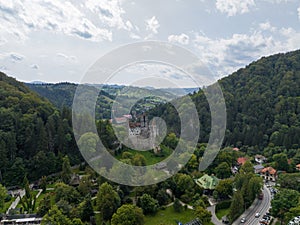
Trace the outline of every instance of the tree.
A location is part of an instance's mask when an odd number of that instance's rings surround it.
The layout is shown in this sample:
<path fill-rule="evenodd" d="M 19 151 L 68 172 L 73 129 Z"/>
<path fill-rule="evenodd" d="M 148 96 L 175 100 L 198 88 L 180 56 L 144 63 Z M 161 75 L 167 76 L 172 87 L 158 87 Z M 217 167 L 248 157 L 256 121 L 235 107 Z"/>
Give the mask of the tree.
<path fill-rule="evenodd" d="M 7 195 L 7 191 L 5 187 L 1 184 L 0 185 L 0 209 L 4 207 L 4 205 L 5 199 Z"/>
<path fill-rule="evenodd" d="M 233 221 L 239 216 L 243 213 L 244 209 L 244 201 L 242 193 L 239 191 L 238 191 L 234 193 L 232 200 L 231 207 L 230 205 L 229 217 L 230 221 Z"/>
<path fill-rule="evenodd" d="M 183 208 L 182 204 L 180 203 L 179 199 L 176 198 L 174 202 L 173 207 L 175 212 L 182 212 Z"/>
<path fill-rule="evenodd" d="M 169 195 L 167 194 L 165 189 L 160 189 L 157 193 L 156 199 L 158 200 L 159 205 L 164 205 L 168 203 L 169 199 Z"/>
<path fill-rule="evenodd" d="M 44 216 L 51 208 L 51 198 L 50 194 L 46 194 L 43 198 L 39 203 L 39 205 L 37 209 L 37 214 L 40 216 Z"/>
<path fill-rule="evenodd" d="M 221 179 L 228 178 L 231 176 L 231 169 L 228 163 L 227 162 L 223 162 L 219 164 L 215 169 L 216 176 Z"/>
<path fill-rule="evenodd" d="M 45 225 L 72 225 L 71 220 L 60 211 L 56 205 L 54 205 L 44 217 L 43 216 L 42 223 L 40 224 Z"/>
<path fill-rule="evenodd" d="M 91 202 L 92 201 L 90 197 L 86 199 L 85 199 L 82 204 L 81 211 L 81 220 L 85 222 L 90 222 L 90 217 L 94 215 L 94 212 Z"/>
<path fill-rule="evenodd" d="M 281 153 L 273 155 L 273 161 L 274 159 L 276 169 L 286 171 L 290 170 L 289 169 L 288 159 L 286 154 L 284 153 Z"/>
<path fill-rule="evenodd" d="M 120 205 L 120 198 L 116 191 L 115 191 L 111 185 L 106 182 L 100 186 L 99 191 L 97 195 L 97 209 L 100 211 L 102 219 L 106 221 L 111 219 L 111 218 L 114 213 L 118 208 Z"/>
<path fill-rule="evenodd" d="M 2 174 L 6 169 L 9 162 L 8 160 L 8 156 L 6 146 L 6 144 L 3 139 L 2 141 L 0 138 L 0 160 L 1 158 L 0 163 L 0 181 L 2 182 L 3 179 Z"/>
<path fill-rule="evenodd" d="M 76 204 L 80 202 L 80 195 L 76 189 L 75 188 L 64 183 L 57 183 L 55 186 L 55 202 L 59 202 L 60 200 L 64 200 L 71 204 Z"/>
<path fill-rule="evenodd" d="M 300 173 L 283 173 L 279 175 L 279 177 L 278 182 L 282 188 L 292 189 L 298 191 L 299 193 L 300 189 L 299 181 L 300 179 Z"/>
<path fill-rule="evenodd" d="M 248 195 L 249 195 L 251 200 L 253 201 L 256 197 L 257 195 L 261 193 L 263 185 L 263 179 L 261 177 L 253 176 L 249 181 L 248 188 L 249 186 L 249 191 Z"/>
<path fill-rule="evenodd" d="M 43 193 L 45 193 L 47 188 L 47 180 L 46 176 L 42 176 L 41 180 L 40 181 L 40 188 L 41 188 Z"/>
<path fill-rule="evenodd" d="M 198 159 L 197 161 L 197 156 L 194 154 L 193 153 L 187 165 L 189 171 L 191 171 L 198 170 L 199 164 Z"/>
<path fill-rule="evenodd" d="M 241 175 L 243 173 L 245 174 L 250 173 L 254 173 L 253 165 L 248 159 L 242 167 L 241 167 L 240 171 Z"/>
<path fill-rule="evenodd" d="M 153 214 L 157 212 L 158 208 L 158 201 L 150 196 L 149 194 L 144 194 L 138 199 L 138 203 L 137 205 L 142 208 L 145 215 L 148 214 Z"/>
<path fill-rule="evenodd" d="M 231 195 L 232 197 L 233 191 L 233 179 L 223 179 L 225 180 L 221 180 L 216 187 L 215 190 L 217 192 L 218 196 L 218 198 L 223 199 L 228 199 Z"/>
<path fill-rule="evenodd" d="M 71 180 L 72 172 L 70 162 L 68 156 L 65 156 L 63 159 L 62 169 L 61 176 L 63 182 L 67 184 L 69 184 Z"/>
<path fill-rule="evenodd" d="M 143 210 L 135 206 L 126 204 L 128 205 L 122 205 L 113 216 L 111 221 L 111 225 L 143 225 L 144 223 L 144 216 L 142 211 Z"/>
<path fill-rule="evenodd" d="M 286 222 L 289 221 L 295 217 L 300 215 L 300 204 L 297 205 L 299 206 L 290 209 L 289 211 L 285 213 L 284 219 Z"/>
<path fill-rule="evenodd" d="M 90 132 L 86 132 L 88 133 L 83 134 L 80 138 L 78 142 L 78 144 L 80 148 L 80 150 L 85 152 L 85 154 L 89 154 L 94 153 L 96 152 L 97 142 L 99 141 L 99 137 L 94 133 Z"/>
<path fill-rule="evenodd" d="M 282 224 L 284 218 L 284 214 L 290 210 L 292 208 L 296 207 L 299 203 L 299 199 L 300 195 L 298 191 L 287 189 L 283 189 L 278 193 L 276 194 L 274 198 L 271 202 L 272 208 L 272 214 L 280 219 Z"/>
<path fill-rule="evenodd" d="M 194 213 L 196 217 L 198 217 L 201 222 L 205 225 L 210 223 L 211 219 L 211 212 L 210 212 L 206 209 L 200 206 L 197 206 L 195 209 Z"/>
<path fill-rule="evenodd" d="M 139 154 L 135 154 L 135 155 L 132 160 L 132 165 L 137 166 L 146 166 L 146 159 L 143 155 Z"/>
<path fill-rule="evenodd" d="M 182 195 L 183 194 L 191 194 L 190 198 L 191 196 L 191 199 L 194 193 L 194 187 L 195 185 L 193 180 L 190 175 L 179 173 L 175 175 L 174 178 L 176 185 L 175 195 L 178 197 Z"/>
<path fill-rule="evenodd" d="M 29 182 L 26 176 L 24 178 L 23 184 L 24 182 L 25 195 L 20 201 L 24 209 L 27 213 L 31 213 L 33 212 L 35 208 L 36 198 L 31 192 L 29 185 Z"/>
<path fill-rule="evenodd" d="M 165 139 L 164 144 L 172 149 L 175 149 L 178 143 L 178 138 L 177 138 L 175 133 L 170 133 L 170 135 L 169 133 Z"/>

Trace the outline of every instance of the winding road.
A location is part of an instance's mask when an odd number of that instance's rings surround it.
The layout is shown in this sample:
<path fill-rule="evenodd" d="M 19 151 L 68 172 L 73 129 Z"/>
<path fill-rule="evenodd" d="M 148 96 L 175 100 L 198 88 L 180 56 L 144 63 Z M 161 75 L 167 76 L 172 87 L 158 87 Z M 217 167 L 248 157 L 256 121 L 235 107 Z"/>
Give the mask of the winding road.
<path fill-rule="evenodd" d="M 246 223 L 245 221 L 244 225 L 255 225 L 259 224 L 259 221 L 265 213 L 269 211 L 270 206 L 271 202 L 271 194 L 268 188 L 264 185 L 263 192 L 264 195 L 263 200 L 260 200 L 256 199 L 249 209 L 247 209 L 237 220 L 233 222 L 233 225 L 238 225 L 243 223 L 240 222 L 242 217 L 246 218 Z M 258 218 L 254 217 L 257 212 L 260 213 L 260 217 Z"/>

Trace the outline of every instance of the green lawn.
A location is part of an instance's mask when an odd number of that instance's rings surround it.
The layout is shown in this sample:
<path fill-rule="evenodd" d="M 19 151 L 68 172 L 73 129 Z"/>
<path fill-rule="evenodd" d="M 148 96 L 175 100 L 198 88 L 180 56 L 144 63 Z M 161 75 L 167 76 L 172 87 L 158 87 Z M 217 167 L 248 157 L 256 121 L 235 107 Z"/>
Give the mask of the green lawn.
<path fill-rule="evenodd" d="M 176 221 L 179 221 L 183 223 L 183 224 L 195 219 L 195 217 L 192 210 L 187 209 L 187 210 L 180 213 L 175 212 L 172 205 L 164 210 L 160 210 L 153 216 L 149 216 L 148 214 L 145 218 L 145 225 L 161 225 L 159 224 L 166 225 L 175 225 L 177 224 Z"/>
<path fill-rule="evenodd" d="M 217 212 L 216 211 L 216 216 L 217 216 L 219 220 L 221 220 L 223 216 L 228 215 L 230 209 L 229 208 L 227 209 L 222 209 Z"/>
<path fill-rule="evenodd" d="M 146 160 L 146 164 L 148 165 L 152 165 L 157 163 L 165 159 L 170 155 L 172 154 L 173 150 L 172 150 L 168 148 L 163 146 L 162 149 L 164 155 L 163 157 L 157 156 L 153 153 L 149 151 L 139 151 L 128 149 L 129 150 L 124 150 L 124 152 L 129 152 L 134 155 L 136 154 L 140 154 L 144 156 Z M 120 160 L 122 155 L 121 153 L 120 155 L 116 156 L 116 159 Z"/>

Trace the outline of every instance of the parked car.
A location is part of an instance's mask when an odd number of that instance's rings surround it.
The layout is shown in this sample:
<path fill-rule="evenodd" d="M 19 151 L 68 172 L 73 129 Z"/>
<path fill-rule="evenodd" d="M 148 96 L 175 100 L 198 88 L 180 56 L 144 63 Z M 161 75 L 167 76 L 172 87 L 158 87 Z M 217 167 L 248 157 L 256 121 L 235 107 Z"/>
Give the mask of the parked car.
<path fill-rule="evenodd" d="M 246 221 L 246 218 L 243 217 L 240 222 L 243 223 L 247 222 Z"/>

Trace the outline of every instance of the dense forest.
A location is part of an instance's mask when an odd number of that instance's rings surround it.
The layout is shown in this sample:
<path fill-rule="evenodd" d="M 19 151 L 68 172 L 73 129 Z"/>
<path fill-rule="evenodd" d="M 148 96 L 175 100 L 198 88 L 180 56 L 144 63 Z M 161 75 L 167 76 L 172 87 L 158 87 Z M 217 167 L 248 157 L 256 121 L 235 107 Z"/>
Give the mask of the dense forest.
<path fill-rule="evenodd" d="M 223 145 L 239 147 L 251 155 L 264 151 L 268 156 L 289 150 L 288 157 L 294 157 L 300 145 L 300 50 L 284 54 L 279 54 L 263 58 L 219 81 L 224 93 L 227 110 L 227 127 L 225 139 Z M 46 175 L 57 171 L 61 166 L 63 156 L 68 155 L 72 163 L 78 163 L 81 157 L 73 137 L 71 126 L 71 114 L 70 107 L 76 86 L 72 84 L 44 85 L 32 85 L 44 98 L 40 97 L 26 86 L 20 82 L 1 73 L 0 78 L 0 115 L 1 119 L 0 130 L 0 179 L 5 183 L 11 185 L 20 183 L 27 172 L 30 180 L 38 179 L 42 175 Z M 201 90 L 190 95 L 199 112 L 201 127 L 199 143 L 207 142 L 210 131 L 210 110 L 204 94 Z M 179 118 L 172 104 L 161 104 L 149 112 L 149 116 L 162 116 L 168 125 L 169 131 L 180 135 Z M 110 89 L 110 94 L 102 92 L 107 101 L 107 111 L 110 115 L 110 107 L 113 96 Z M 110 130 L 109 124 L 103 121 L 103 126 Z M 51 104 L 50 100 L 55 103 L 56 107 Z M 111 141 L 105 140 L 109 145 Z M 114 137 L 111 133 L 108 137 Z"/>
<path fill-rule="evenodd" d="M 264 57 L 227 77 L 223 78 L 219 82 L 224 94 L 227 110 L 227 128 L 224 142 L 224 146 L 229 146 L 244 147 L 251 146 L 253 153 L 257 153 L 267 147 L 281 146 L 278 151 L 282 151 L 285 149 L 298 149 L 300 145 L 300 50 L 288 53 L 275 55 L 268 57 Z M 203 90 L 190 95 L 198 110 L 201 124 L 201 133 L 199 142 L 207 142 L 210 131 L 210 111 Z M 174 107 L 170 104 L 165 104 L 152 110 L 150 115 L 155 116 L 162 115 L 174 132 L 179 135 L 180 130 L 179 123 L 174 122 L 177 118 Z"/>
<path fill-rule="evenodd" d="M 30 180 L 39 179 L 42 175 L 46 175 L 60 171 L 63 156 L 67 154 L 73 163 L 79 162 L 81 157 L 75 143 L 71 127 L 71 111 L 65 107 L 60 111 L 55 108 L 49 101 L 40 97 L 23 84 L 12 78 L 8 77 L 4 74 L 0 73 L 0 144 L 0 179 L 2 183 L 13 185 L 21 184 L 25 173 Z"/>

